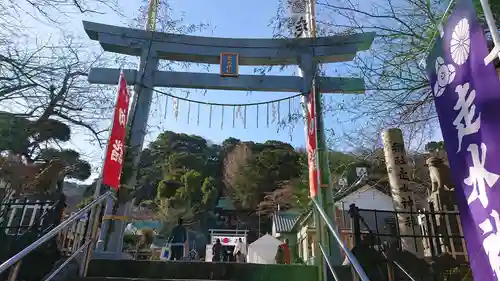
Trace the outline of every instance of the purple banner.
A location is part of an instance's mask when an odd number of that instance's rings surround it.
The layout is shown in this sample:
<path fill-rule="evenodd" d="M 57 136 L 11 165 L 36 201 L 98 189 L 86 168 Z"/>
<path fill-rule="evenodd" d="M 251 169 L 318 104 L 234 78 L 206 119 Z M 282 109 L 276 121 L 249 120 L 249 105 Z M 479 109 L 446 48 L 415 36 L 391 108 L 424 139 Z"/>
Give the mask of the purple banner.
<path fill-rule="evenodd" d="M 476 15 L 471 0 L 457 0 L 453 13 L 449 17 L 443 29 L 443 33 L 439 35 L 435 47 L 427 59 L 427 69 L 444 140 L 450 164 L 461 221 L 469 255 L 470 264 L 475 281 L 500 281 L 500 194 L 500 83 L 492 63 L 484 66 L 484 58 L 489 55 L 483 30 L 476 20 Z"/>

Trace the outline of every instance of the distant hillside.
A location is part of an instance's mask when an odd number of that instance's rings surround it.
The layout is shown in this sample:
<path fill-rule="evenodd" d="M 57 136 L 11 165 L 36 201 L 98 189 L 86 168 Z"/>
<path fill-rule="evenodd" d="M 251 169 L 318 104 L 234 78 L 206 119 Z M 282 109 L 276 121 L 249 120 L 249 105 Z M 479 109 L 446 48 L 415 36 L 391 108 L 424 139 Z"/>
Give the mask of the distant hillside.
<path fill-rule="evenodd" d="M 76 206 L 84 197 L 84 193 L 86 189 L 87 185 L 80 185 L 76 183 L 70 182 L 66 182 L 65 180 L 63 188 L 63 193 L 65 194 L 66 198 L 67 210 L 68 212 L 72 212 L 76 210 Z"/>

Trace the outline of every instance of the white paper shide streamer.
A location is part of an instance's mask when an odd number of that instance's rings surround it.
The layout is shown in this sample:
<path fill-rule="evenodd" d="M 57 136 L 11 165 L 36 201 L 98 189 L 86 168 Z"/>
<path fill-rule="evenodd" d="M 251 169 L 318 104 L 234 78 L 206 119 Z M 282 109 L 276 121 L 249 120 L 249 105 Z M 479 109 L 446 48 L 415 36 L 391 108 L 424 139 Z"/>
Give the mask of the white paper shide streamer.
<path fill-rule="evenodd" d="M 175 119 L 177 120 L 179 113 L 179 100 L 177 99 L 173 99 L 172 101 L 173 107 L 173 111 Z"/>

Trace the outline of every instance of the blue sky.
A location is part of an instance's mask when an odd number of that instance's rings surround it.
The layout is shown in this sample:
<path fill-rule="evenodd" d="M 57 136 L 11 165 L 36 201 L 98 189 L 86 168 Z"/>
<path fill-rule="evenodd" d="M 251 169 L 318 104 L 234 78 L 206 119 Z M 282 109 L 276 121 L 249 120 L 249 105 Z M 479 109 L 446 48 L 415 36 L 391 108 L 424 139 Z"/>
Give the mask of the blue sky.
<path fill-rule="evenodd" d="M 232 128 L 232 109 L 228 108 L 224 109 L 224 128 L 221 130 L 221 108 L 212 107 L 212 126 L 209 128 L 209 107 L 202 107 L 200 114 L 200 125 L 196 125 L 196 105 L 191 104 L 190 121 L 188 125 L 188 105 L 180 102 L 179 113 L 176 121 L 172 109 L 172 99 L 168 100 L 168 104 L 165 96 L 155 95 L 146 142 L 153 140 L 159 132 L 166 130 L 199 135 L 216 142 L 220 142 L 231 136 L 245 140 L 250 140 L 260 142 L 271 139 L 289 142 L 298 147 L 304 146 L 305 140 L 302 120 L 296 123 L 292 133 L 288 130 L 277 131 L 277 125 L 272 124 L 266 129 L 266 107 L 259 107 L 259 126 L 255 125 L 257 117 L 255 106 L 247 108 L 247 124 L 245 129 L 241 119 L 236 121 L 236 127 Z M 209 23 L 212 28 L 194 33 L 195 35 L 225 37 L 271 38 L 273 30 L 267 25 L 275 14 L 278 5 L 276 1 L 264 0 L 242 1 L 217 0 L 217 6 L 214 1 L 198 0 L 170 0 L 170 4 L 173 9 L 172 13 L 174 18 L 184 17 L 184 24 Z M 267 101 L 293 95 L 297 93 L 284 93 L 256 92 L 252 93 L 229 91 L 209 91 L 205 93 L 195 91 L 189 93 L 189 98 L 195 100 L 210 101 L 220 103 L 239 103 Z M 109 12 L 103 15 L 78 15 L 67 20 L 64 29 L 72 31 L 83 38 L 87 38 L 80 23 L 82 19 L 103 23 L 124 26 L 128 25 L 133 17 L 137 15 L 140 1 L 120 0 L 128 3 L 121 8 L 129 19 L 123 19 Z M 84 138 L 77 133 L 73 138 L 69 146 L 80 148 L 85 154 L 98 171 L 103 153 L 101 148 L 89 145 Z M 45 38 L 49 40 L 56 40 L 61 33 L 58 29 L 35 22 L 29 18 L 25 17 L 21 19 L 28 23 L 37 34 L 39 38 Z M 288 102 L 280 103 L 280 109 L 281 117 L 286 116 L 290 105 L 294 111 L 299 109 L 300 104 L 298 99 L 294 99 L 289 106 Z M 342 130 L 341 124 L 335 124 L 332 118 L 327 116 L 325 122 L 327 129 L 334 129 L 338 135 Z M 283 72 L 273 71 L 272 74 L 285 75 L 295 75 L 296 68 L 292 67 Z M 349 98 L 343 95 L 329 95 L 328 102 L 335 102 L 335 100 Z M 242 67 L 239 73 L 253 73 L 253 67 Z M 192 65 L 188 71 L 206 72 L 206 70 Z M 175 90 L 174 94 L 185 98 L 186 93 L 181 90 Z M 218 65 L 210 67 L 210 72 L 218 73 Z M 329 73 L 333 73 L 333 67 L 329 67 Z M 337 69 L 337 75 L 343 71 Z M 335 148 L 343 148 L 342 144 Z"/>

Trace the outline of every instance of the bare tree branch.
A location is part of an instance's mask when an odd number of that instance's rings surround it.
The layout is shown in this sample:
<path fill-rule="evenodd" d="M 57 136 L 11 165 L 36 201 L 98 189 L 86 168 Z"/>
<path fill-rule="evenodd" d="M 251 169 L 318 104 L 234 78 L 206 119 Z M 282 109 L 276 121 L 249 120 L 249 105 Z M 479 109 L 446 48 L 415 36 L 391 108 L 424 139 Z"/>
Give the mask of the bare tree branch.
<path fill-rule="evenodd" d="M 420 63 L 433 40 L 433 36 L 447 4 L 441 1 L 413 0 L 400 0 L 364 1 L 316 0 L 318 36 L 372 32 L 376 32 L 377 36 L 370 50 L 361 53 L 353 62 L 331 65 L 324 69 L 335 72 L 342 76 L 352 76 L 364 78 L 367 93 L 363 95 L 343 97 L 335 100 L 333 104 L 324 98 L 324 113 L 331 116 L 339 124 L 350 124 L 343 131 L 355 139 L 361 132 L 372 135 L 372 142 L 379 138 L 378 134 L 381 128 L 390 127 L 404 127 L 406 138 L 414 140 L 435 131 L 437 123 L 432 93 L 423 67 Z M 277 37 L 289 35 L 290 25 L 284 1 L 280 3 L 276 16 L 270 21 Z M 336 135 L 337 139 L 346 135 Z"/>
<path fill-rule="evenodd" d="M 6 46 L 0 46 L 0 50 L 6 50 L 0 58 L 0 107 L 7 111 L 29 119 L 35 122 L 35 126 L 39 126 L 50 118 L 54 118 L 87 130 L 98 144 L 102 145 L 105 137 L 102 133 L 106 131 L 111 116 L 110 113 L 115 101 L 114 88 L 88 84 L 87 77 L 90 67 L 107 65 L 110 61 L 100 53 L 93 53 L 89 45 L 79 43 L 77 39 L 67 36 L 64 42 L 59 43 L 58 46 L 48 45 L 43 45 L 33 50 L 14 44 Z M 85 51 L 86 47 L 91 51 Z"/>

